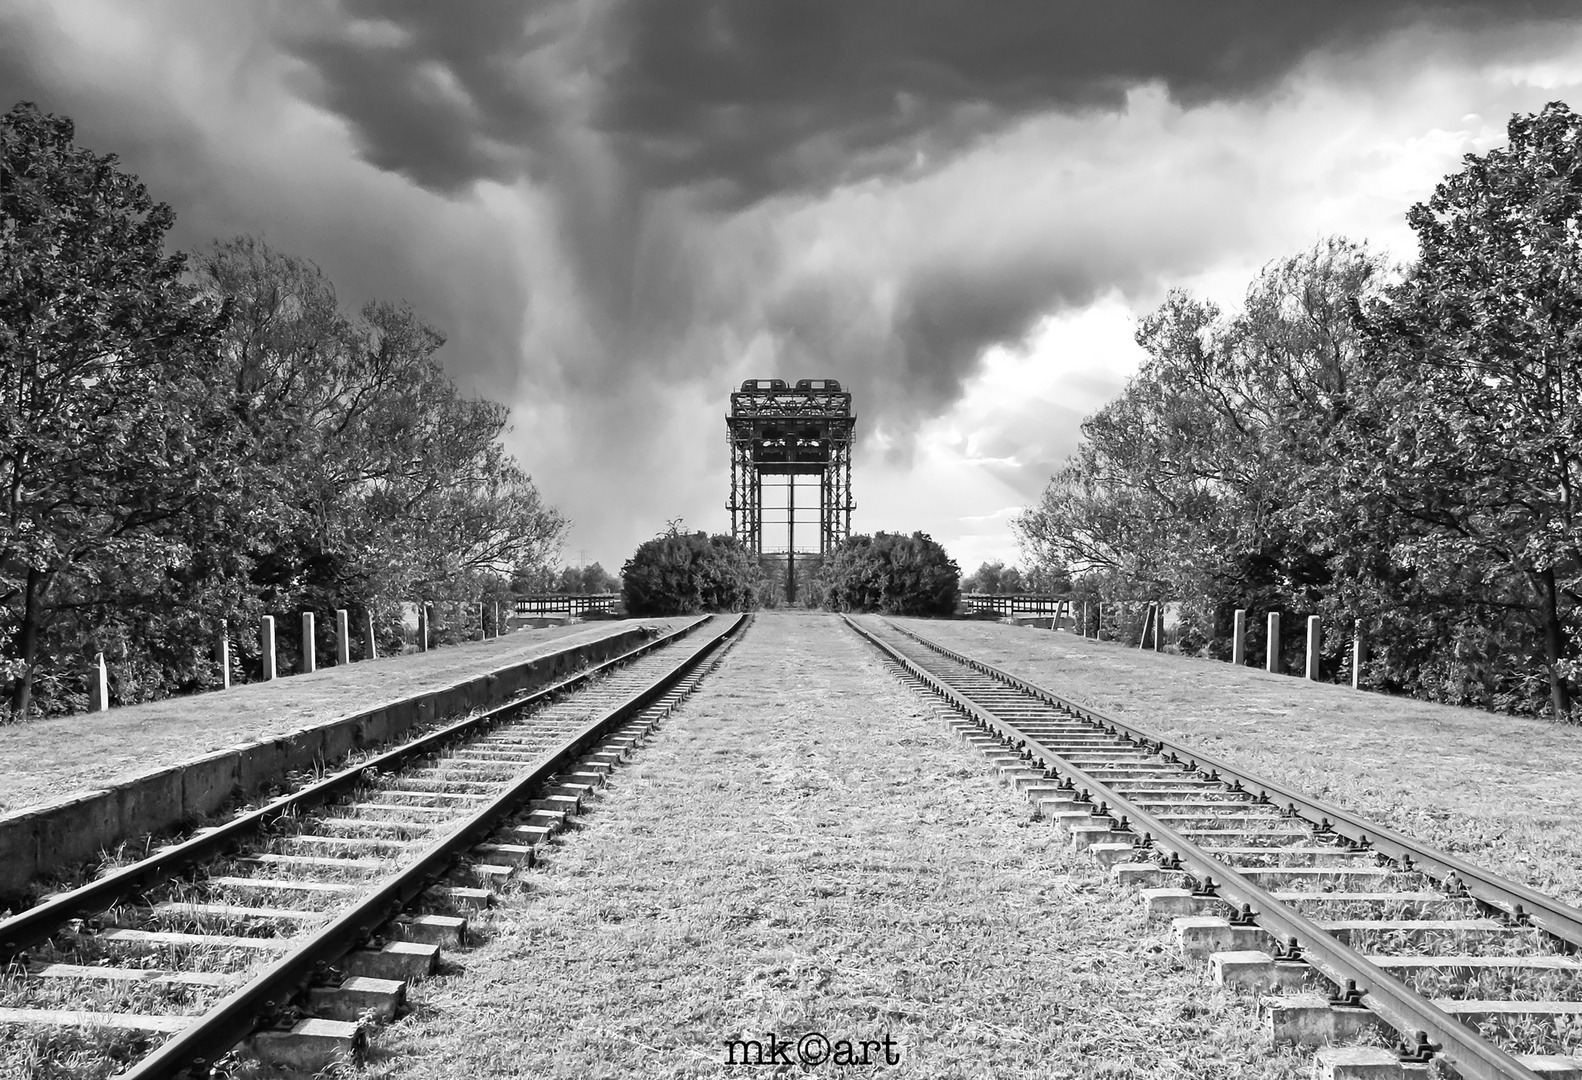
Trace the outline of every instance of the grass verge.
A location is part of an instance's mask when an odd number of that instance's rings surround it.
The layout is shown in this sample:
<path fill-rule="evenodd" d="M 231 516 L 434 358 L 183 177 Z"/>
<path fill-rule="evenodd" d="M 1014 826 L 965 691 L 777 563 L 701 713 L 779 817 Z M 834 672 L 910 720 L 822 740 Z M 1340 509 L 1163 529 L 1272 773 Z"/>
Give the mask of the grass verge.
<path fill-rule="evenodd" d="M 897 619 L 897 623 L 1106 714 L 1350 809 L 1453 854 L 1573 904 L 1582 903 L 1582 728 L 1370 693 L 1206 660 L 1140 651 L 1030 627 L 961 621 Z"/>
<path fill-rule="evenodd" d="M 590 816 L 488 916 L 487 945 L 453 957 L 453 972 L 416 990 L 414 1011 L 378 1038 L 367 1075 L 392 1078 L 500 1076 L 628 1077 L 757 1076 L 764 1069 L 727 1065 L 730 1040 L 792 1040 L 817 1031 L 834 1043 L 891 1040 L 896 1063 L 819 1066 L 819 1074 L 900 1077 L 1295 1077 L 1306 1073 L 1308 1057 L 1269 1049 L 1248 1004 L 1208 984 L 1205 970 L 1175 957 L 1161 925 L 1147 926 L 1137 899 L 1030 817 L 1029 807 L 889 678 L 865 646 L 831 617 L 767 612 L 657 739 L 615 775 Z"/>

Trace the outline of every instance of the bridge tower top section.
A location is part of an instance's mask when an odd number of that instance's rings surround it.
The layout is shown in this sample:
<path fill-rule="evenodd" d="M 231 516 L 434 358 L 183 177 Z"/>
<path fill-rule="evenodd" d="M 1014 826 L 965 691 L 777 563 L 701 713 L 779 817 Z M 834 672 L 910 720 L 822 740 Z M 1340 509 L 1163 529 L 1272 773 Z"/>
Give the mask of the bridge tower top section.
<path fill-rule="evenodd" d="M 850 533 L 854 504 L 851 493 L 851 455 L 855 423 L 851 395 L 834 379 L 800 379 L 792 385 L 781 379 L 748 379 L 731 395 L 727 429 L 732 467 L 730 502 L 733 535 L 755 554 L 764 554 L 764 477 L 786 477 L 787 501 L 788 551 L 795 551 L 795 527 L 799 520 L 795 506 L 796 489 L 798 477 L 815 476 L 818 493 L 817 554 L 827 553 Z"/>

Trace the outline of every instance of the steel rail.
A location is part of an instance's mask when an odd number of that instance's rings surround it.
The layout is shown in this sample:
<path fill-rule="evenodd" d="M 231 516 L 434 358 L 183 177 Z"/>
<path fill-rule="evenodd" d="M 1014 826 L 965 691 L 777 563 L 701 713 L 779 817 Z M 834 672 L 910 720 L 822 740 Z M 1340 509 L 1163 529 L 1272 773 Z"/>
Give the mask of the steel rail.
<path fill-rule="evenodd" d="M 0 965 L 49 938 L 65 922 L 103 912 L 127 897 L 177 875 L 189 867 L 220 856 L 283 817 L 324 803 L 364 783 L 368 770 L 389 771 L 437 751 L 450 742 L 484 732 L 518 712 L 575 689 L 600 675 L 683 638 L 714 617 L 706 616 L 551 685 L 467 719 L 440 728 L 238 816 L 224 824 L 82 886 L 60 894 L 0 922 Z"/>
<path fill-rule="evenodd" d="M 1419 1031 L 1425 1032 L 1445 1061 L 1470 1080 L 1539 1080 L 1538 1075 L 1493 1043 L 1445 1013 L 1400 980 L 1374 966 L 1361 953 L 1344 944 L 1231 867 L 1218 861 L 1171 827 L 1039 741 L 971 699 L 848 617 L 847 624 L 935 693 L 980 724 L 1019 744 L 1048 768 L 1059 771 L 1113 808 L 1109 815 L 1124 811 L 1134 831 L 1141 828 L 1143 845 L 1161 848 L 1174 855 L 1180 869 L 1205 882 L 1211 881 L 1222 898 L 1250 909 L 1261 928 L 1278 932 L 1295 941 L 1304 960 L 1340 987 L 1354 984 L 1367 1008 L 1403 1035 L 1403 1043 Z"/>
<path fill-rule="evenodd" d="M 506 790 L 451 829 L 407 867 L 226 998 L 120 1076 L 125 1080 L 172 1080 L 194 1068 L 205 1068 L 263 1023 L 271 1022 L 276 1011 L 306 982 L 359 945 L 436 881 L 458 857 L 496 828 L 554 774 L 618 724 L 652 704 L 742 628 L 748 616 L 740 615 L 721 634 L 670 666 L 648 684 L 547 751 Z"/>
<path fill-rule="evenodd" d="M 1241 789 L 1285 807 L 1290 812 L 1310 818 L 1314 824 L 1377 851 L 1396 862 L 1406 862 L 1433 879 L 1458 881 L 1473 898 L 1522 922 L 1532 923 L 1577 949 L 1582 949 L 1582 911 L 1515 881 L 1503 877 L 1332 804 L 1241 769 L 1236 766 L 1102 714 L 984 662 L 965 655 L 885 620 L 893 629 L 927 647 L 1065 711 L 1135 741 L 1155 747 L 1160 754 L 1179 759 L 1188 770 L 1242 785 Z"/>

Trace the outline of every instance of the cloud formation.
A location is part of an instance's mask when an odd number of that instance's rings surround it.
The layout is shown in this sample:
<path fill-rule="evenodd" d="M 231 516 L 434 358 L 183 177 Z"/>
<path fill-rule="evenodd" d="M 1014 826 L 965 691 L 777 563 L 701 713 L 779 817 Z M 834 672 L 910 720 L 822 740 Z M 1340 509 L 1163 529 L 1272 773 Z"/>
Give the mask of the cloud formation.
<path fill-rule="evenodd" d="M 515 404 L 519 455 L 607 562 L 675 514 L 718 528 L 724 469 L 722 415 L 731 383 L 748 376 L 834 376 L 854 387 L 870 465 L 897 479 L 911 462 L 937 461 L 936 418 L 971 419 L 976 458 L 1002 474 L 1001 504 L 962 511 L 983 518 L 1028 489 L 1066 445 L 1074 407 L 1051 390 L 1045 414 L 1009 389 L 999 409 L 972 399 L 991 349 L 1028 343 L 1045 322 L 1105 303 L 1147 305 L 1165 286 L 1231 266 L 1255 265 L 1311 240 L 1309 231 L 1399 215 L 1422 160 L 1452 161 L 1462 137 L 1415 128 L 1426 107 L 1402 121 L 1403 82 L 1440 65 L 1450 125 L 1466 112 L 1538 107 L 1532 88 L 1462 100 L 1473 72 L 1550 63 L 1566 87 L 1582 19 L 1562 2 L 1327 3 L 1089 4 L 1011 0 L 988 7 L 923 1 L 551 0 L 541 4 L 350 0 L 264 5 L 238 0 L 15 0 L 0 12 L 0 95 L 74 116 L 86 144 L 120 153 L 178 213 L 181 244 L 247 231 L 321 263 L 350 300 L 406 298 L 450 336 L 446 362 L 464 385 Z M 1441 140 L 1399 166 L 1371 138 Z"/>

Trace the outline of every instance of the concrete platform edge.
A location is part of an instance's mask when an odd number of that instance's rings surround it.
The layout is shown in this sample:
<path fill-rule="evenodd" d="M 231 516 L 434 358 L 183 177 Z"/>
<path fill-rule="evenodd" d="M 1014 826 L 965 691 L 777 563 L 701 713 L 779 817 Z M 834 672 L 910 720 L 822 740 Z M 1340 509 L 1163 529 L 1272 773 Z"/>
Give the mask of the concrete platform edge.
<path fill-rule="evenodd" d="M 239 745 L 147 773 L 102 789 L 81 792 L 54 802 L 0 815 L 0 903 L 24 896 L 34 878 L 98 859 L 99 852 L 129 839 L 164 831 L 213 813 L 239 797 L 246 798 L 288 773 L 338 763 L 351 752 L 389 741 L 419 722 L 497 704 L 566 676 L 585 663 L 602 661 L 642 643 L 649 635 L 634 627 L 456 682 L 259 742 Z"/>

